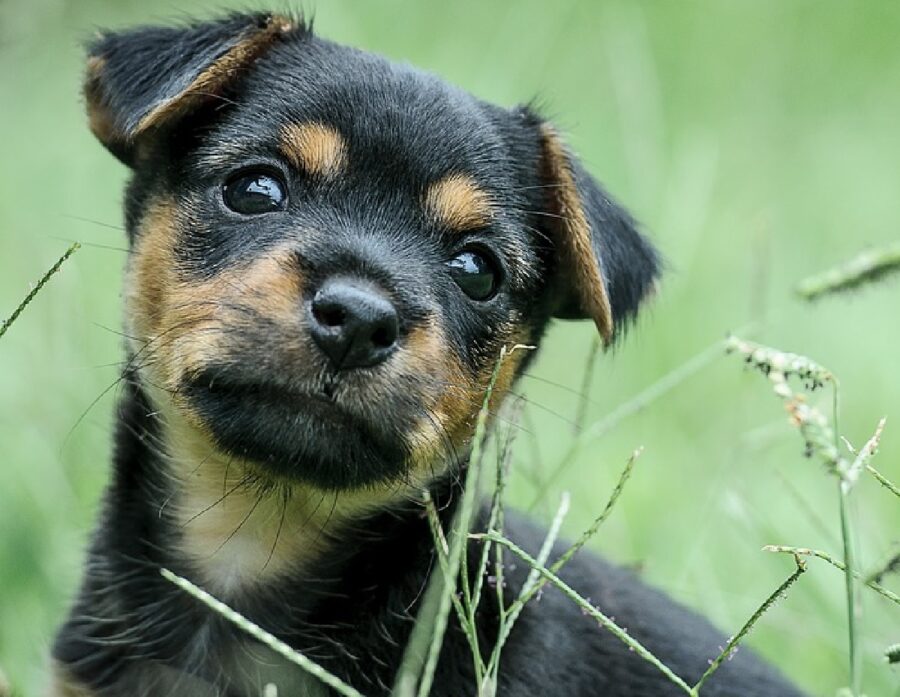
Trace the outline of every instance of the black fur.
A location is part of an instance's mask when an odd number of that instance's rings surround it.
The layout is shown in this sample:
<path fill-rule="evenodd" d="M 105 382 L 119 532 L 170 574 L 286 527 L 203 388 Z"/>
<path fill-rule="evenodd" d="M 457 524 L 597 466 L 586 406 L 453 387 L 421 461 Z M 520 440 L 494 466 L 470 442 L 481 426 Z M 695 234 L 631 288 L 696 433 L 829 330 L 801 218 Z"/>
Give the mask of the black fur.
<path fill-rule="evenodd" d="M 148 28 L 101 37 L 89 49 L 104 65 L 88 79 L 88 102 L 108 116 L 101 140 L 135 171 L 126 200 L 126 222 L 133 244 L 150 202 L 168 194 L 191 219 L 176 248 L 178 272 L 199 283 L 287 244 L 308 289 L 335 274 L 359 275 L 388 290 L 402 318 L 402 337 L 437 321 L 450 345 L 444 349 L 474 376 L 489 370 L 513 328 L 526 342 L 538 342 L 551 316 L 584 317 L 566 269 L 555 256 L 557 231 L 547 216 L 547 193 L 556 183 L 541 179 L 541 118 L 525 107 L 509 110 L 486 104 L 428 74 L 315 37 L 298 22 L 209 93 L 142 130 L 140 121 L 157 106 L 176 99 L 204 70 L 247 37 L 272 25 L 269 17 L 255 14 L 173 29 Z M 159 577 L 161 565 L 190 578 L 197 566 L 173 548 L 180 532 L 163 512 L 178 493 L 161 450 L 164 431 L 133 348 L 118 420 L 114 472 L 91 548 L 81 595 L 56 640 L 53 655 L 71 677 L 95 695 L 257 695 L 267 681 L 279 684 L 279 694 L 332 694 Z M 231 354 L 179 386 L 179 394 L 201 415 L 220 448 L 258 463 L 263 471 L 333 492 L 402 481 L 409 453 L 404 437 L 421 395 L 448 387 L 418 374 L 381 390 L 372 403 L 313 409 L 285 397 L 321 390 L 322 357 L 311 351 L 303 367 L 285 359 L 289 330 L 248 314 L 247 320 L 233 330 Z M 375 513 L 334 527 L 314 568 L 235 594 L 229 604 L 367 695 L 388 695 L 426 583 L 435 563 L 430 533 L 420 505 L 399 501 Z M 554 589 L 526 607 L 503 653 L 499 694 L 640 697 L 681 694 L 675 687 Z M 726 640 L 704 620 L 595 556 L 581 552 L 561 575 L 689 682 L 698 678 Z M 466 242 L 491 249 L 503 269 L 501 291 L 487 303 L 473 303 L 460 293 L 443 266 L 460 247 L 460 235 L 441 229 L 421 214 L 422 189 L 449 172 L 466 172 L 500 204 L 489 226 L 461 235 Z M 658 257 L 629 217 L 569 155 L 617 324 L 632 317 L 658 274 Z M 325 183 L 288 168 L 276 145 L 285 123 L 328 123 L 348 141 L 349 165 L 337 180 Z M 277 216 L 241 217 L 221 205 L 221 183 L 240 168 L 262 164 L 285 177 L 291 204 Z M 703 688 L 705 697 L 793 697 L 801 695 L 744 649 Z M 432 695 L 446 697 L 475 693 L 469 646 L 452 616 Z M 429 485 L 447 524 L 459 500 L 467 444 L 448 446 L 449 469 Z M 481 646 L 491 647 L 499 617 L 495 593 L 485 593 L 478 616 Z M 544 533 L 512 515 L 506 532 L 534 554 Z M 507 569 L 508 597 L 515 597 L 527 574 L 521 564 Z M 367 374 L 341 378 L 366 399 Z"/>

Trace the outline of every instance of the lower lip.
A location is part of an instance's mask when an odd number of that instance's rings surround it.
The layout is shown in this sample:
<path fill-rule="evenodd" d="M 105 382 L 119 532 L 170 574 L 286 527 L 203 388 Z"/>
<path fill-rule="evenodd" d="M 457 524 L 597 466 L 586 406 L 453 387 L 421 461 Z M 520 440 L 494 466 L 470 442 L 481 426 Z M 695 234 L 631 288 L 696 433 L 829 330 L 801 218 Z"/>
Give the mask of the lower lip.
<path fill-rule="evenodd" d="M 402 474 L 407 459 L 402 439 L 387 423 L 374 423 L 361 419 L 322 394 L 291 392 L 269 386 L 248 386 L 202 380 L 196 382 L 185 392 L 188 402 L 209 430 L 215 442 L 224 452 L 256 462 L 278 474 L 329 489 L 356 488 L 394 479 Z"/>
<path fill-rule="evenodd" d="M 208 383 L 200 382 L 189 388 L 188 393 L 191 397 L 207 400 L 227 402 L 235 406 L 241 405 L 247 408 L 268 406 L 290 410 L 300 410 L 307 411 L 311 409 L 318 411 L 329 412 L 335 415 L 346 414 L 343 408 L 325 393 L 315 393 L 295 392 L 272 386 L 219 383 L 212 381 Z"/>

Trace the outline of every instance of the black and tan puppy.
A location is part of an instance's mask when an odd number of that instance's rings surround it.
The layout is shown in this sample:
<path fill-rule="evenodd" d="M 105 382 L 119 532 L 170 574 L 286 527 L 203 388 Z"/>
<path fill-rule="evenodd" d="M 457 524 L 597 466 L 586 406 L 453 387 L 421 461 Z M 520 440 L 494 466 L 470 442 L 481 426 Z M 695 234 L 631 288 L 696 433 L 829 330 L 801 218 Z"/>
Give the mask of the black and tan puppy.
<path fill-rule="evenodd" d="M 54 696 L 259 695 L 269 682 L 284 696 L 331 694 L 324 684 L 281 660 L 158 575 L 162 566 L 191 579 L 367 695 L 388 695 L 433 562 L 431 537 L 418 500 L 427 487 L 449 520 L 486 385 L 502 346 L 538 343 L 551 317 L 591 318 L 607 343 L 638 308 L 657 275 L 657 256 L 626 214 L 572 157 L 552 127 L 527 107 L 504 109 L 482 102 L 426 73 L 314 37 L 301 21 L 273 15 L 235 15 L 216 22 L 102 35 L 90 46 L 86 92 L 91 128 L 103 144 L 133 171 L 124 206 L 130 245 L 125 292 L 129 363 L 119 415 L 114 468 L 78 598 L 54 645 Z M 527 607 L 504 650 L 498 694 L 639 697 L 681 694 L 667 680 L 555 591 Z M 690 682 L 700 675 L 725 640 L 703 620 L 596 557 L 583 554 L 566 568 L 563 576 Z M 800 694 L 745 651 L 717 673 L 704 690 L 706 696 L 787 696 Z M 450 626 L 432 694 L 457 697 L 476 693 L 468 646 L 458 627 Z M 486 592 L 478 617 L 485 651 L 497 632 L 497 597 Z M 503 365 L 495 392 L 496 407 L 531 355 L 517 351 Z M 525 522 L 512 520 L 506 532 L 531 550 L 542 536 Z M 508 572 L 509 596 L 525 581 L 523 565 Z"/>

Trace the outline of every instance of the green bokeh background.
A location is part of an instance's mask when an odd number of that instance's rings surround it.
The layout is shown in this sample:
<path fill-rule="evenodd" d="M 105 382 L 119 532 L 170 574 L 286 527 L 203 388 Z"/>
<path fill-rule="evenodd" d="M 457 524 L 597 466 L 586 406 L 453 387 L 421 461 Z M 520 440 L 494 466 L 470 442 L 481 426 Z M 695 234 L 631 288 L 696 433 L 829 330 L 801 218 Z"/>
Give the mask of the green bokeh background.
<path fill-rule="evenodd" d="M 601 358 L 590 384 L 589 424 L 733 330 L 754 321 L 759 340 L 815 357 L 838 373 L 844 385 L 842 431 L 858 446 L 870 435 L 879 417 L 890 416 L 878 465 L 889 477 L 900 481 L 900 311 L 900 288 L 893 282 L 809 307 L 792 297 L 796 280 L 900 235 L 900 4 L 765 0 L 604 2 L 586 0 L 483 2 L 321 0 L 314 9 L 319 34 L 422 66 L 490 100 L 509 105 L 538 96 L 593 172 L 634 211 L 667 256 L 670 268 L 658 297 L 618 350 Z M 120 279 L 124 258 L 119 205 L 126 171 L 91 138 L 81 109 L 82 42 L 96 26 L 114 27 L 208 13 L 228 3 L 185 3 L 151 0 L 0 0 L 0 316 L 5 316 L 72 239 L 87 242 L 0 343 L 0 665 L 24 696 L 38 693 L 52 634 L 76 588 L 84 549 L 108 467 L 111 418 L 120 350 Z M 802 456 L 802 444 L 763 378 L 743 370 L 737 358 L 721 358 L 589 447 L 550 489 L 541 485 L 570 442 L 579 402 L 581 383 L 593 329 L 586 323 L 555 326 L 531 375 L 519 384 L 529 400 L 518 448 L 511 496 L 520 506 L 545 493 L 536 513 L 548 517 L 563 489 L 573 493 L 566 531 L 576 535 L 602 506 L 628 454 L 640 444 L 647 448 L 618 508 L 593 545 L 620 562 L 638 565 L 645 577 L 733 632 L 791 570 L 791 559 L 761 553 L 762 544 L 786 543 L 840 551 L 834 481 Z M 811 562 L 811 570 L 755 630 L 750 643 L 815 695 L 831 695 L 848 680 L 842 577 L 824 564 Z M 900 640 L 900 609 L 866 591 L 861 629 L 868 696 L 897 695 L 900 678 L 882 659 L 884 647 Z M 856 490 L 854 511 L 864 567 L 877 565 L 900 539 L 900 505 L 866 477 Z M 900 592 L 896 576 L 886 584 Z"/>

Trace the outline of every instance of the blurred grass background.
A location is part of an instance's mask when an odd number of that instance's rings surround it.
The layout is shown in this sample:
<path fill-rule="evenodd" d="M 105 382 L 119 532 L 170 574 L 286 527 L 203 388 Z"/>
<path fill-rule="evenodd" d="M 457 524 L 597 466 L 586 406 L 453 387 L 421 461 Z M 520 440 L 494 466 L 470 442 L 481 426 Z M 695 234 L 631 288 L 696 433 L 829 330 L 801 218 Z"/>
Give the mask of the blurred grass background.
<path fill-rule="evenodd" d="M 756 321 L 758 340 L 810 355 L 835 371 L 844 385 L 842 433 L 861 446 L 881 415 L 890 416 L 877 466 L 894 481 L 900 480 L 900 312 L 900 289 L 895 281 L 809 307 L 791 297 L 796 280 L 900 235 L 900 4 L 792 0 L 595 2 L 588 0 L 485 2 L 323 0 L 314 8 L 318 33 L 430 69 L 485 98 L 508 105 L 538 96 L 593 171 L 632 209 L 667 255 L 671 268 L 656 301 L 616 353 L 601 357 L 591 382 L 587 421 L 595 420 L 732 330 Z M 84 549 L 107 473 L 114 390 L 93 403 L 115 379 L 120 359 L 120 278 L 124 257 L 119 204 L 126 171 L 88 134 L 80 103 L 81 43 L 96 26 L 114 27 L 214 11 L 230 4 L 151 0 L 0 0 L 0 316 L 5 317 L 72 240 L 87 242 L 0 343 L 0 664 L 25 696 L 37 693 L 52 632 L 76 589 Z M 742 369 L 736 358 L 722 358 L 620 426 L 581 456 L 545 496 L 539 515 L 548 515 L 563 488 L 574 492 L 568 534 L 580 532 L 602 505 L 629 452 L 647 446 L 634 477 L 595 546 L 714 619 L 725 632 L 734 631 L 791 570 L 791 560 L 759 552 L 766 543 L 796 544 L 840 552 L 835 482 L 801 456 L 802 444 L 763 379 Z M 754 632 L 751 643 L 814 695 L 831 695 L 847 681 L 843 578 L 832 569 L 812 561 L 811 570 Z M 579 390 L 593 332 L 585 323 L 555 326 L 533 371 L 519 385 L 531 401 L 519 445 L 511 496 L 521 507 L 530 503 L 571 440 L 579 396 L 548 381 Z M 863 646 L 869 697 L 900 694 L 900 675 L 882 660 L 883 648 L 900 639 L 900 613 L 873 594 L 864 591 Z M 875 482 L 865 478 L 856 491 L 855 511 L 864 567 L 876 566 L 900 539 L 900 508 Z"/>

